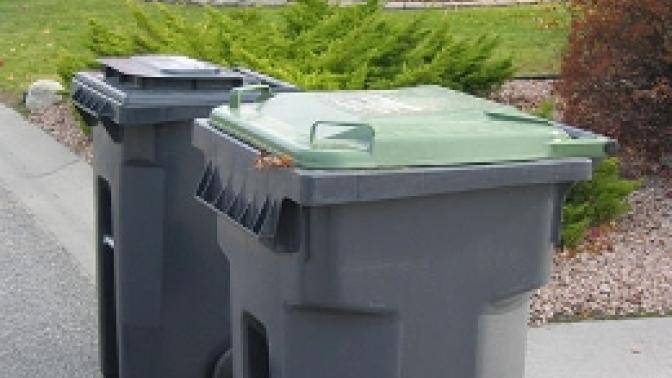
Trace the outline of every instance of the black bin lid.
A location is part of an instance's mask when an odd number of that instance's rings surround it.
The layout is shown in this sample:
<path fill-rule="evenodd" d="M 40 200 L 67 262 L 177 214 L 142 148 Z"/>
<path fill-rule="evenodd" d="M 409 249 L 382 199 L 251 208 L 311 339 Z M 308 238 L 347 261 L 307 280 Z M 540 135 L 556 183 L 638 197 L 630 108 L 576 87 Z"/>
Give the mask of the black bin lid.
<path fill-rule="evenodd" d="M 243 85 L 244 76 L 239 73 L 228 70 L 224 70 L 220 67 L 213 64 L 182 56 L 164 55 L 141 55 L 123 58 L 111 57 L 98 59 L 99 63 L 104 66 L 105 81 L 115 86 L 145 90 L 162 89 L 182 90 L 195 89 L 229 89 Z"/>
<path fill-rule="evenodd" d="M 73 103 L 83 115 L 89 124 L 98 124 L 100 121 L 121 126 L 149 125 L 168 122 L 185 121 L 208 116 L 213 108 L 229 101 L 230 91 L 245 84 L 259 83 L 268 85 L 279 92 L 298 90 L 294 86 L 247 69 L 226 69 L 213 64 L 183 56 L 167 55 L 140 55 L 128 57 L 105 57 L 97 60 L 104 67 L 103 72 L 80 72 L 76 74 L 71 85 Z M 243 99 L 244 102 L 255 100 L 257 93 Z"/>
<path fill-rule="evenodd" d="M 183 56 L 161 55 L 143 55 L 124 58 L 104 58 L 98 59 L 98 62 L 109 69 L 125 75 L 131 76 L 151 78 L 168 77 L 205 78 L 229 77 L 231 73 L 224 74 L 221 68 L 218 66 Z"/>

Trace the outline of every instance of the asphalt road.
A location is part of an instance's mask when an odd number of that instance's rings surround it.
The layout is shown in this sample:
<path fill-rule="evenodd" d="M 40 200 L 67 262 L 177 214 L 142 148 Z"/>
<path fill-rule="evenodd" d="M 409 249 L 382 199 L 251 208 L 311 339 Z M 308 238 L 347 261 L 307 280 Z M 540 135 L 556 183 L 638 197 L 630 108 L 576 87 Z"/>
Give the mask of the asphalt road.
<path fill-rule="evenodd" d="M 95 289 L 83 271 L 68 252 L 59 246 L 54 236 L 38 227 L 33 217 L 0 182 L 0 378 L 88 378 L 97 377 L 97 358 Z"/>

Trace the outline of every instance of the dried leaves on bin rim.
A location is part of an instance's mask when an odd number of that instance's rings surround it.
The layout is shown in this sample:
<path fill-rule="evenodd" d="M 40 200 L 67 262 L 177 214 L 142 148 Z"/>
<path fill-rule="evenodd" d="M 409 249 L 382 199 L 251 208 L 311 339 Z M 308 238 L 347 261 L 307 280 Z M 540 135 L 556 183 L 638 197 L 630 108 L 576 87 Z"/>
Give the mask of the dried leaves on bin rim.
<path fill-rule="evenodd" d="M 288 168 L 294 166 L 294 162 L 292 158 L 288 155 L 284 154 L 272 154 L 268 152 L 261 151 L 255 160 L 255 168 L 260 170 L 264 169 L 277 168 Z"/>
<path fill-rule="evenodd" d="M 622 146 L 638 150 L 652 161 L 658 161 L 662 155 L 672 153 L 672 8 L 668 0 L 570 0 L 573 17 L 568 49 L 563 58 L 559 93 L 564 103 L 564 120 L 569 123 L 596 131 L 617 138 Z"/>

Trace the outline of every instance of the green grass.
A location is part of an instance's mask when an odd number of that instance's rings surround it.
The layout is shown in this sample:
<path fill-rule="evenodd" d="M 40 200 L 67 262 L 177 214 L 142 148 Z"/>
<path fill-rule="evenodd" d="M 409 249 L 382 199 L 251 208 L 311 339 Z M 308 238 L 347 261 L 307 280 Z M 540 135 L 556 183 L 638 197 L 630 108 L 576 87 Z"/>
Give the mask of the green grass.
<path fill-rule="evenodd" d="M 446 16 L 451 24 L 453 30 L 458 36 L 467 37 L 484 33 L 494 34 L 500 36 L 500 43 L 499 54 L 508 55 L 512 57 L 518 75 L 527 75 L 553 73 L 557 73 L 559 69 L 561 54 L 565 46 L 570 18 L 567 10 L 560 6 L 525 6 L 503 7 L 473 8 L 438 13 L 436 17 Z M 403 16 L 404 12 L 395 12 L 396 17 Z"/>
<path fill-rule="evenodd" d="M 92 18 L 117 28 L 133 27 L 134 23 L 122 0 L 0 0 L 0 94 L 0 101 L 18 97 L 31 81 L 41 78 L 55 78 L 56 62 L 60 51 L 78 53 L 86 50 L 87 21 Z M 445 18 L 451 23 L 457 36 L 468 37 L 484 33 L 495 33 L 501 37 L 501 46 L 498 53 L 512 55 L 518 74 L 528 74 L 554 72 L 558 69 L 560 54 L 564 46 L 569 18 L 566 11 L 560 7 L 540 6 L 518 6 L 460 10 L 456 11 L 429 10 L 438 23 Z M 177 6 L 189 17 L 198 18 L 203 10 L 196 6 Z M 408 17 L 411 11 L 389 11 L 389 17 Z"/>
<path fill-rule="evenodd" d="M 88 19 L 95 18 L 106 24 L 120 28 L 131 27 L 135 25 L 130 13 L 122 0 L 0 0 L 0 60 L 3 62 L 0 67 L 0 92 L 4 92 L 3 98 L 17 97 L 32 81 L 42 78 L 56 78 L 56 70 L 57 58 L 61 50 L 76 53 L 86 51 Z M 203 10 L 196 7 L 183 7 L 184 11 L 195 17 Z"/>

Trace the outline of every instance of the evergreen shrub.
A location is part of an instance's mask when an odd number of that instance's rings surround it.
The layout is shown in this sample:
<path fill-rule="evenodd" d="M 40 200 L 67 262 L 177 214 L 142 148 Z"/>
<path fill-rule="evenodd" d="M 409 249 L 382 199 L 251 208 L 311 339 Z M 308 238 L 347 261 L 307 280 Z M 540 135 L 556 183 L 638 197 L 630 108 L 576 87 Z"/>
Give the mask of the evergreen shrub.
<path fill-rule="evenodd" d="M 96 20 L 90 21 L 89 56 L 82 59 L 65 58 L 60 72 L 66 83 L 77 68 L 77 63 L 88 67 L 93 56 L 127 55 L 141 53 L 181 54 L 227 66 L 242 65 L 295 84 L 304 89 L 381 89 L 422 84 L 435 84 L 470 93 L 485 95 L 513 74 L 512 59 L 494 57 L 498 38 L 490 35 L 477 36 L 469 40 L 453 37 L 447 20 L 436 22 L 427 12 L 409 13 L 407 18 L 390 18 L 376 0 L 360 5 L 345 7 L 331 5 L 325 0 L 300 0 L 274 13 L 260 8 L 229 10 L 206 8 L 203 17 L 195 21 L 180 14 L 179 9 L 157 4 L 158 12 L 152 12 L 133 2 L 128 2 L 138 27 L 120 32 Z"/>

